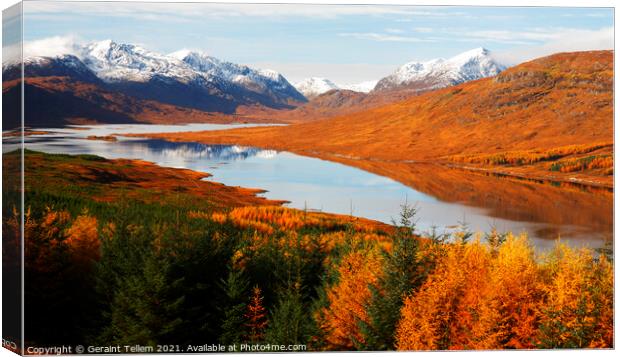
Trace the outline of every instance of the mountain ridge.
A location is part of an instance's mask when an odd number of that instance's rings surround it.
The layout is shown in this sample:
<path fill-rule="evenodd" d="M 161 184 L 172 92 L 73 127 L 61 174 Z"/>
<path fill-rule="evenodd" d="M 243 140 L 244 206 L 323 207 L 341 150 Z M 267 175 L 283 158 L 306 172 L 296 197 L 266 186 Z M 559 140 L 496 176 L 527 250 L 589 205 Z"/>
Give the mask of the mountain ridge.
<path fill-rule="evenodd" d="M 101 86 L 103 90 L 117 91 L 143 100 L 156 100 L 163 103 L 211 112 L 233 114 L 238 107 L 244 105 L 261 105 L 266 107 L 279 109 L 292 108 L 307 101 L 281 74 L 270 70 L 257 70 L 210 57 L 214 64 L 214 69 L 205 73 L 181 59 L 151 51 L 135 45 L 119 43 L 109 40 L 105 40 L 81 45 L 75 45 L 71 54 L 60 53 L 54 56 L 32 56 L 24 59 L 24 71 L 27 77 L 67 76 L 81 82 L 95 83 Z M 6 81 L 19 78 L 22 67 L 11 63 L 3 65 L 3 75 Z"/>
<path fill-rule="evenodd" d="M 319 77 L 309 77 L 298 82 L 294 83 L 295 88 L 307 98 L 310 100 L 328 92 L 334 90 L 348 90 L 360 93 L 368 93 L 373 89 L 377 82 L 378 81 L 367 81 L 351 84 L 337 84 L 327 78 Z"/>
<path fill-rule="evenodd" d="M 398 89 L 407 89 L 421 92 L 450 86 L 482 78 L 494 76 L 507 68 L 505 65 L 501 64 L 493 58 L 491 51 L 483 47 L 479 47 L 456 55 L 448 59 L 438 58 L 423 62 L 415 61 L 408 62 L 399 67 L 390 75 L 379 80 L 372 92 L 391 91 Z"/>

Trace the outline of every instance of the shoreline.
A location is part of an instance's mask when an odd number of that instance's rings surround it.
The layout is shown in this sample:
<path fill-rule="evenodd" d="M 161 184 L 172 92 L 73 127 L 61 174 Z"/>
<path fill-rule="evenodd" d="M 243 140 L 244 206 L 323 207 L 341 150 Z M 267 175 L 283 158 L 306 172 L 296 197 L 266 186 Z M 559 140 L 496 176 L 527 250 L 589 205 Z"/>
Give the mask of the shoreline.
<path fill-rule="evenodd" d="M 303 209 L 286 207 L 287 200 L 271 199 L 258 195 L 269 191 L 263 189 L 229 185 L 204 179 L 213 175 L 209 173 L 190 169 L 166 167 L 153 162 L 135 159 L 109 159 L 94 155 L 55 154 L 38 151 L 26 150 L 26 185 L 33 180 L 47 178 L 47 184 L 61 186 L 69 183 L 76 186 L 81 193 L 81 188 L 88 189 L 79 195 L 97 202 L 114 202 L 128 197 L 147 203 L 153 203 L 169 200 L 176 201 L 185 196 L 188 201 L 197 200 L 202 201 L 198 206 L 210 207 L 217 211 L 246 207 L 280 207 L 287 210 L 304 212 Z M 350 221 L 387 232 L 394 228 L 387 223 L 363 217 L 328 212 L 308 210 L 308 215 L 341 221 Z M 7 165 L 16 151 L 3 154 Z"/>
<path fill-rule="evenodd" d="M 480 173 L 497 175 L 521 179 L 554 183 L 565 183 L 589 187 L 609 189 L 613 190 L 613 175 L 606 177 L 575 173 L 542 172 L 536 169 L 532 169 L 525 166 L 479 166 L 462 164 L 440 159 L 393 160 L 374 157 L 362 157 L 333 152 L 297 148 L 280 143 L 267 144 L 260 140 L 253 140 L 252 136 L 241 137 L 236 135 L 240 129 L 228 129 L 219 131 L 184 132 L 166 133 L 132 134 L 114 134 L 125 137 L 141 137 L 153 139 L 159 139 L 171 142 L 195 142 L 208 145 L 210 144 L 239 145 L 251 146 L 267 150 L 287 151 L 295 154 L 343 164 L 365 170 L 366 165 L 358 163 L 367 162 L 391 164 L 405 164 L 409 165 L 422 164 L 438 165 L 450 169 L 457 169 Z M 404 177 L 382 173 L 381 175 L 402 182 Z M 200 138 L 202 133 L 204 137 Z"/>

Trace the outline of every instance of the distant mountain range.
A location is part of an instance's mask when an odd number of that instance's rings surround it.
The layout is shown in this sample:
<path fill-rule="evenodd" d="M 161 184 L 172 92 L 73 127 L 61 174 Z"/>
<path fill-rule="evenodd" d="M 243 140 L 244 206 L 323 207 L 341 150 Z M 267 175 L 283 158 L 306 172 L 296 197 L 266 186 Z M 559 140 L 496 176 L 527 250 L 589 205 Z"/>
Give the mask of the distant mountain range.
<path fill-rule="evenodd" d="M 328 92 L 332 90 L 350 90 L 355 92 L 366 93 L 370 92 L 374 88 L 378 81 L 367 81 L 355 84 L 343 85 L 339 85 L 326 78 L 314 77 L 310 77 L 294 84 L 295 88 L 305 96 L 306 98 L 311 99 Z"/>
<path fill-rule="evenodd" d="M 484 48 L 477 48 L 472 50 L 462 53 L 448 59 L 439 58 L 424 62 L 418 62 L 416 61 L 407 63 L 398 68 L 394 73 L 378 81 L 373 91 L 377 92 L 407 89 L 409 90 L 422 91 L 432 90 L 462 83 L 473 80 L 497 75 L 507 67 L 496 61 L 492 56 L 490 51 Z"/>
<path fill-rule="evenodd" d="M 413 61 L 400 66 L 394 73 L 377 81 L 369 81 L 352 85 L 339 85 L 326 78 L 311 77 L 294 84 L 297 90 L 303 93 L 309 100 L 332 90 L 350 90 L 363 93 L 376 92 L 411 90 L 421 92 L 450 86 L 473 80 L 497 75 L 507 67 L 494 59 L 490 51 L 484 48 L 477 48 L 462 53 L 448 59 L 439 58 L 424 62 Z"/>
<path fill-rule="evenodd" d="M 337 84 L 325 78 L 311 77 L 292 86 L 283 75 L 271 70 L 257 69 L 221 60 L 203 52 L 184 50 L 168 54 L 157 53 L 135 45 L 106 40 L 82 45 L 73 45 L 72 49 L 54 56 L 37 56 L 24 58 L 27 100 L 33 104 L 26 113 L 26 121 L 31 125 L 62 125 L 70 123 L 167 122 L 196 122 L 234 120 L 268 121 L 268 119 L 302 121 L 366 109 L 430 90 L 498 74 L 506 67 L 495 61 L 488 50 L 481 48 L 468 51 L 446 60 L 440 59 L 424 62 L 410 62 L 400 67 L 392 74 L 377 81 L 371 81 L 350 85 Z M 2 89 L 4 93 L 18 95 L 17 81 L 21 76 L 21 67 L 15 63 L 3 63 L 3 81 L 13 83 Z M 53 110 L 47 112 L 36 109 L 51 105 Z"/>
<path fill-rule="evenodd" d="M 24 60 L 25 77 L 65 76 L 77 81 L 100 85 L 103 89 L 115 91 L 141 99 L 155 100 L 163 103 L 212 112 L 233 113 L 240 105 L 256 105 L 280 109 L 292 108 L 307 101 L 281 74 L 270 70 L 258 70 L 224 61 L 200 52 L 182 51 L 167 55 L 150 51 L 136 45 L 119 43 L 107 40 L 74 47 L 73 53 L 63 54 L 53 57 L 31 57 Z M 3 67 L 4 81 L 19 78 L 19 66 L 10 64 Z"/>

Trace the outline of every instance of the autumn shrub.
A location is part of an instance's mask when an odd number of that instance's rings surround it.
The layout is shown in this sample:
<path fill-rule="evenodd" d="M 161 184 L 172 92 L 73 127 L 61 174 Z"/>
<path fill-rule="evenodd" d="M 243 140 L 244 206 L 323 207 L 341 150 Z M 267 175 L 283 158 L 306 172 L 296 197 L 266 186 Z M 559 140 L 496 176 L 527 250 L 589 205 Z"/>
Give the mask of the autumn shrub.
<path fill-rule="evenodd" d="M 558 171 L 566 173 L 571 172 L 575 172 L 588 170 L 603 169 L 613 169 L 614 164 L 612 155 L 594 155 L 583 158 L 566 160 L 564 160 L 554 163 L 549 166 L 550 171 Z"/>
<path fill-rule="evenodd" d="M 587 145 L 571 145 L 550 149 L 514 151 L 490 154 L 455 155 L 447 157 L 448 161 L 467 163 L 490 165 L 508 165 L 515 166 L 528 165 L 544 161 L 553 161 L 569 155 L 585 154 L 602 148 L 613 147 L 613 144 L 599 143 Z"/>
<path fill-rule="evenodd" d="M 242 228 L 255 230 L 267 234 L 272 234 L 276 230 L 288 231 L 306 228 L 313 228 L 325 231 L 336 230 L 341 229 L 348 225 L 352 225 L 356 231 L 365 232 L 373 232 L 375 228 L 356 218 L 322 213 L 318 212 L 308 212 L 304 210 L 293 209 L 279 206 L 246 206 L 232 209 L 227 213 L 219 212 L 207 213 L 196 211 L 189 212 L 189 218 L 209 218 L 209 214 L 212 220 L 222 223 L 227 220 Z"/>
<path fill-rule="evenodd" d="M 404 305 L 401 311 L 401 318 L 397 328 L 397 347 L 401 350 L 428 350 L 460 348 L 472 348 L 479 343 L 479 339 L 486 337 L 489 328 L 488 313 L 482 310 L 485 306 L 488 272 L 490 268 L 491 254 L 487 247 L 479 242 L 469 244 L 451 244 L 442 260 L 438 262 L 435 271 L 430 274 L 417 293 L 405 299 Z"/>

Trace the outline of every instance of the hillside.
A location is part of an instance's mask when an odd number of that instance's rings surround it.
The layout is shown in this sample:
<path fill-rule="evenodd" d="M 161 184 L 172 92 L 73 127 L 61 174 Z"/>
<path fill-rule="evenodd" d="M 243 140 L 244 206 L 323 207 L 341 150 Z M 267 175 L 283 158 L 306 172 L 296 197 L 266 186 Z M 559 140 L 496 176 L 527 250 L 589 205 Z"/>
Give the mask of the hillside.
<path fill-rule="evenodd" d="M 511 68 L 494 77 L 482 79 L 430 92 L 395 103 L 365 111 L 324 120 L 275 128 L 256 128 L 225 131 L 155 135 L 172 140 L 197 141 L 212 143 L 233 143 L 287 150 L 312 156 L 334 156 L 355 159 L 398 161 L 451 159 L 453 155 L 480 155 L 537 150 L 548 150 L 570 145 L 584 145 L 613 142 L 613 51 L 592 51 L 588 52 L 561 53 L 531 61 Z M 526 151 L 524 155 L 534 154 Z"/>
<path fill-rule="evenodd" d="M 185 107 L 172 105 L 153 100 L 141 99 L 104 88 L 98 83 L 79 81 L 65 76 L 27 77 L 24 84 L 26 97 L 38 105 L 28 106 L 25 115 L 26 126 L 33 127 L 58 127 L 70 124 L 128 124 L 132 123 L 159 124 L 209 123 L 226 123 L 237 122 L 241 120 L 238 116 L 219 113 L 212 113 Z M 19 101 L 20 91 L 20 80 L 12 80 L 3 83 L 3 95 L 6 102 Z M 3 130 L 8 130 L 19 126 L 17 120 L 20 116 L 14 112 L 15 108 L 11 106 L 3 106 Z M 256 123 L 261 119 L 254 119 Z"/>
<path fill-rule="evenodd" d="M 287 110 L 279 110 L 255 106 L 251 107 L 239 107 L 236 113 L 238 117 L 250 121 L 298 123 L 317 121 L 344 115 L 349 115 L 403 100 L 421 94 L 418 92 L 414 92 L 407 89 L 390 91 L 389 93 L 381 92 L 374 92 L 366 93 L 343 89 L 331 90 L 311 98 L 308 102 L 293 109 Z"/>

